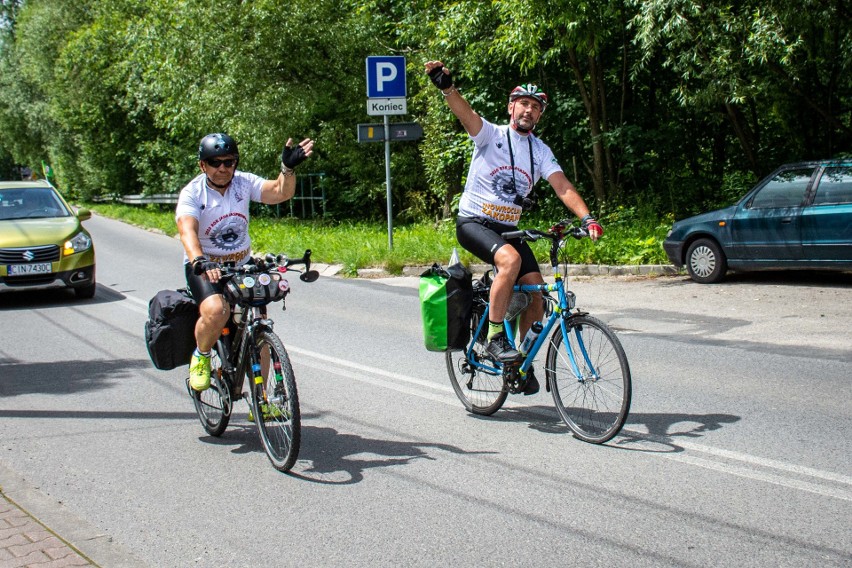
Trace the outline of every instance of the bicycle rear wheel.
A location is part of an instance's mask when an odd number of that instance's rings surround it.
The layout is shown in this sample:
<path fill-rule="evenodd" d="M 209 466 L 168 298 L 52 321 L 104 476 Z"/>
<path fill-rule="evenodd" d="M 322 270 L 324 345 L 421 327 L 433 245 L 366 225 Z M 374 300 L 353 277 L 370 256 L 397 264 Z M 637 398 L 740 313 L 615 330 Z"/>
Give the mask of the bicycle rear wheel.
<path fill-rule="evenodd" d="M 297 459 L 300 447 L 300 410 L 294 374 L 287 352 L 278 336 L 270 331 L 261 331 L 257 336 L 257 344 L 262 356 L 268 354 L 270 361 L 269 368 L 261 382 L 252 384 L 252 402 L 254 418 L 263 445 L 269 459 L 276 469 L 283 472 L 289 471 Z"/>
<path fill-rule="evenodd" d="M 600 444 L 609 441 L 622 429 L 628 415 L 631 399 L 631 378 L 627 357 L 617 337 L 606 324 L 590 315 L 571 316 L 567 321 L 568 346 L 564 344 L 561 328 L 557 328 L 551 337 L 546 360 L 546 377 L 549 382 L 556 407 L 561 417 L 577 437 L 587 442 Z"/>
<path fill-rule="evenodd" d="M 456 394 L 468 411 L 474 414 L 488 416 L 493 414 L 502 407 L 508 395 L 503 378 L 501 373 L 491 374 L 475 368 L 467 358 L 467 351 L 446 351 L 446 363 L 450 380 Z M 489 366 L 494 365 L 487 360 L 488 356 L 485 347 L 486 326 L 484 326 L 480 336 L 476 338 L 470 357 L 476 362 L 486 361 Z M 472 337 L 476 335 L 477 328 L 479 324 L 479 314 L 474 313 L 471 321 Z"/>
<path fill-rule="evenodd" d="M 231 403 L 230 391 L 223 366 L 223 362 L 227 357 L 227 353 L 221 341 L 217 341 L 211 352 L 211 381 L 209 389 L 199 392 L 189 388 L 197 414 L 205 431 L 209 434 L 216 437 L 221 436 L 227 428 L 230 419 Z"/>

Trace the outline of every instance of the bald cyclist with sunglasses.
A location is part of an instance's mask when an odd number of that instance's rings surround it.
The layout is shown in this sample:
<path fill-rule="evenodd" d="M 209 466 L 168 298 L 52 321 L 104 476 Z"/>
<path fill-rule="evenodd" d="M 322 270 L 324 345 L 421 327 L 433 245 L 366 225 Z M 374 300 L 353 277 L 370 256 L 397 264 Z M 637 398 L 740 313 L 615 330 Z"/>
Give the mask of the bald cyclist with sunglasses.
<path fill-rule="evenodd" d="M 264 179 L 254 174 L 238 170 L 239 150 L 233 138 L 224 133 L 213 133 L 201 139 L 198 150 L 198 161 L 201 172 L 181 190 L 176 209 L 176 221 L 185 253 L 184 262 L 187 284 L 199 306 L 200 316 L 195 329 L 197 347 L 190 362 L 190 387 L 197 391 L 207 390 L 210 384 L 210 351 L 228 320 L 230 309 L 223 296 L 220 266 L 226 262 L 239 266 L 249 260 L 251 252 L 251 241 L 248 230 L 250 201 L 277 204 L 292 198 L 295 192 L 295 168 L 313 153 L 314 140 L 306 139 L 294 146 L 292 139 L 288 139 L 282 152 L 280 173 L 276 179 Z"/>

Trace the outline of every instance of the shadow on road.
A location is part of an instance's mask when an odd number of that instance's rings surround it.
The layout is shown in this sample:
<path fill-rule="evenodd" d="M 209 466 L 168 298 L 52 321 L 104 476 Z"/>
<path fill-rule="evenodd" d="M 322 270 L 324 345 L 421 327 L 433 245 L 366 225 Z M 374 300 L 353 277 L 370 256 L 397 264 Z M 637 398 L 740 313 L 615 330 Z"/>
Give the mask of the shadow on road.
<path fill-rule="evenodd" d="M 845 288 L 852 287 L 852 271 L 841 272 L 837 271 L 797 270 L 780 270 L 776 271 L 729 272 L 720 283 L 708 285 L 694 282 L 688 276 L 660 277 L 656 280 L 661 286 L 675 286 L 686 285 L 700 287 L 751 285 L 807 286 Z"/>
<path fill-rule="evenodd" d="M 472 455 L 487 454 L 493 452 L 470 452 L 448 444 L 440 444 L 411 441 L 384 440 L 353 434 L 341 433 L 333 428 L 308 426 L 302 425 L 302 444 L 298 463 L 290 475 L 315 483 L 340 485 L 353 484 L 362 481 L 366 470 L 377 468 L 405 465 L 415 460 L 436 460 L 433 450 L 458 454 Z"/>
<path fill-rule="evenodd" d="M 417 459 L 437 460 L 428 450 L 438 450 L 456 454 L 487 454 L 493 452 L 470 452 L 451 445 L 416 442 L 383 440 L 354 434 L 343 434 L 332 428 L 306 425 L 305 421 L 317 416 L 308 414 L 302 416 L 301 442 L 298 462 L 288 474 L 293 477 L 315 483 L 333 485 L 345 485 L 357 483 L 363 480 L 365 471 L 375 468 L 405 465 Z M 219 438 L 210 436 L 199 438 L 206 443 L 230 447 L 233 454 L 265 453 L 253 424 L 236 422 L 231 422 L 225 435 Z"/>
<path fill-rule="evenodd" d="M 703 414 L 630 413 L 620 434 L 605 445 L 616 448 L 648 452 L 681 452 L 686 450 L 676 442 L 680 439 L 693 439 L 703 437 L 706 433 L 719 430 L 728 425 L 738 422 L 741 418 L 737 415 L 713 413 Z M 488 417 L 484 416 L 470 415 L 474 419 L 486 421 L 527 423 L 528 428 L 547 434 L 559 434 L 572 435 L 570 428 L 564 423 L 554 408 L 550 406 L 536 406 L 502 409 L 494 415 Z"/>
<path fill-rule="evenodd" d="M 111 386 L 117 381 L 137 377 L 139 369 L 151 369 L 149 360 L 135 359 L 99 360 L 48 362 L 26 362 L 15 359 L 0 358 L 0 396 L 13 396 L 29 394 L 68 394 L 95 390 Z"/>
<path fill-rule="evenodd" d="M 11 290 L 0 293 L 0 310 L 28 310 L 36 308 L 45 308 L 92 305 L 120 301 L 126 298 L 123 294 L 99 284 L 94 298 L 88 299 L 78 299 L 72 289 L 64 288 L 53 288 L 41 290 Z"/>
<path fill-rule="evenodd" d="M 726 426 L 737 422 L 742 418 L 736 415 L 715 413 L 705 414 L 697 414 L 631 413 L 620 435 L 611 443 L 619 448 L 638 451 L 658 453 L 662 452 L 669 453 L 682 452 L 686 449 L 678 444 L 678 440 L 685 440 L 701 438 L 708 432 L 719 430 Z M 642 425 L 647 432 L 634 431 L 630 425 Z M 629 447 L 634 443 L 637 447 Z"/>

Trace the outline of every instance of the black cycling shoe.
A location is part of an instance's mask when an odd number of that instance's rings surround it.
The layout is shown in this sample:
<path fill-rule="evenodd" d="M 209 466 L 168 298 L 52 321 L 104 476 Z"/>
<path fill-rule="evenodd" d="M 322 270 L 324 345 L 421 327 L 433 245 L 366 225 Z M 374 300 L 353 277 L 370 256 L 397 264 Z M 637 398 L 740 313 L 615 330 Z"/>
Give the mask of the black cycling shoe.
<path fill-rule="evenodd" d="M 540 386 L 535 376 L 534 371 L 532 365 L 527 372 L 526 379 L 526 383 L 523 392 L 524 395 L 527 396 L 535 394 L 540 390 Z"/>
<path fill-rule="evenodd" d="M 507 339 L 504 332 L 500 332 L 493 337 L 486 346 L 486 350 L 493 358 L 502 363 L 517 361 L 521 357 L 519 352 L 513 348 L 512 348 Z"/>

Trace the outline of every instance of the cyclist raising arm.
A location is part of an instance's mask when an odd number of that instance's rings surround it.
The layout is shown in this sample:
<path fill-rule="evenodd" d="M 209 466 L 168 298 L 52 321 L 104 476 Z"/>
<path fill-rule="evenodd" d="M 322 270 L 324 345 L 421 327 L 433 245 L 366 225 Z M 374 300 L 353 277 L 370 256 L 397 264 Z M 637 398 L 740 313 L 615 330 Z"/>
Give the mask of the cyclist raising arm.
<path fill-rule="evenodd" d="M 532 133 L 548 103 L 548 96 L 534 85 L 527 84 L 516 87 L 510 94 L 507 109 L 510 123 L 500 126 L 490 123 L 475 112 L 453 84 L 449 71 L 441 61 L 427 61 L 424 70 L 443 95 L 449 107 L 474 142 L 474 150 L 464 190 L 460 202 L 456 230 L 457 238 L 461 246 L 482 260 L 498 268 L 490 292 L 489 328 L 487 351 L 502 362 L 519 360 L 519 353 L 510 346 L 502 327 L 514 284 L 541 284 L 543 279 L 534 255 L 527 243 L 519 240 L 506 241 L 500 235 L 504 232 L 516 230 L 518 222 L 535 184 L 542 176 L 548 181 L 563 204 L 577 216 L 593 240 L 597 240 L 604 232 L 573 185 L 566 177 L 549 147 Z M 543 304 L 539 294 L 521 316 L 519 332 L 522 338 L 533 322 L 543 318 Z M 534 394 L 540 387 L 531 372 L 525 394 Z"/>
<path fill-rule="evenodd" d="M 197 391 L 206 390 L 210 384 L 210 349 L 218 338 L 231 312 L 222 294 L 220 265 L 226 262 L 242 265 L 250 258 L 251 242 L 248 229 L 250 200 L 274 205 L 290 199 L 295 193 L 295 177 L 294 168 L 312 154 L 314 142 L 307 138 L 294 147 L 292 139 L 288 139 L 282 152 L 280 174 L 274 179 L 268 180 L 254 174 L 237 170 L 239 155 L 237 144 L 228 134 L 216 133 L 202 137 L 198 150 L 198 162 L 201 173 L 181 190 L 176 210 L 176 220 L 181 241 L 185 250 L 184 262 L 187 284 L 199 306 L 199 317 L 195 330 L 197 346 L 190 363 L 190 386 Z"/>

